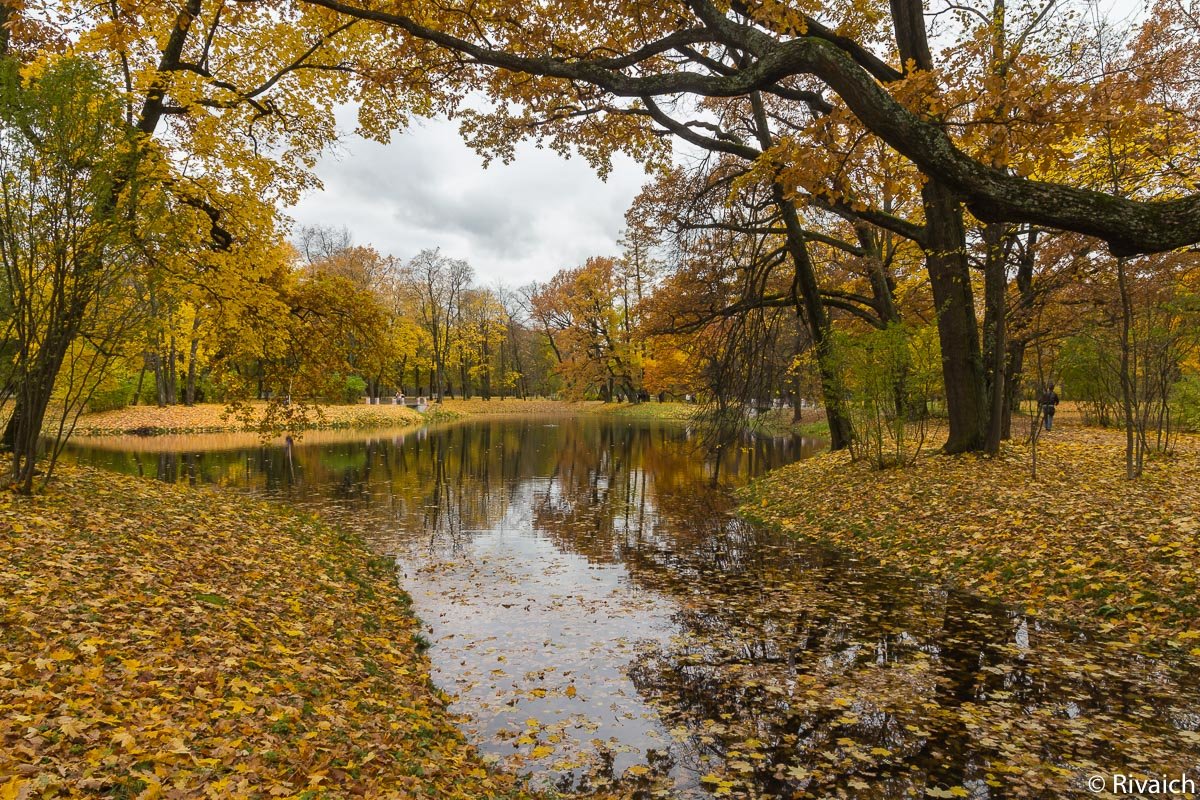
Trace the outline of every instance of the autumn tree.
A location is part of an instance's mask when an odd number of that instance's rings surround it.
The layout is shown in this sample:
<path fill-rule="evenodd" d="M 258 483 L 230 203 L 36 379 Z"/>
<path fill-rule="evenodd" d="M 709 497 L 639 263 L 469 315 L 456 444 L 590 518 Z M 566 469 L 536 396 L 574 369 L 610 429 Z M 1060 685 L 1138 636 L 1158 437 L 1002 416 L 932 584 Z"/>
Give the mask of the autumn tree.
<path fill-rule="evenodd" d="M 384 139 L 414 111 L 429 112 L 441 101 L 437 88 L 418 84 L 413 91 L 364 92 L 377 84 L 374 73 L 389 67 L 379 57 L 386 39 L 379 27 L 339 18 L 324 10 L 302 7 L 229 6 L 225 3 L 190 0 L 182 5 L 154 2 L 133 6 L 66 3 L 56 7 L 4 2 L 0 50 L 39 68 L 60 58 L 88 58 L 109 87 L 125 137 L 136 143 L 136 151 L 156 154 L 152 174 L 136 176 L 133 161 L 106 164 L 115 207 L 121 190 L 136 177 L 151 179 L 165 196 L 160 205 L 130 208 L 123 219 L 136 226 L 146 220 L 173 218 L 172 242 L 162 238 L 141 248 L 142 275 L 128 274 L 152 300 L 146 335 L 150 342 L 145 363 L 154 370 L 160 402 L 176 401 L 180 367 L 186 363 L 185 401 L 194 400 L 198 362 L 207 340 L 213 363 L 245 348 L 231 347 L 226 325 L 241 331 L 247 343 L 264 344 L 289 327 L 288 302 L 278 294 L 279 283 L 262 279 L 272 268 L 256 260 L 279 243 L 278 207 L 294 202 L 304 190 L 316 185 L 311 172 L 317 154 L 337 138 L 334 109 L 361 95 L 363 134 Z M 19 422 L 37 414 L 18 391 L 5 438 L 11 442 Z M 403 63 L 404 48 L 388 48 Z"/>
<path fill-rule="evenodd" d="M 621 271 L 615 258 L 591 257 L 582 267 L 560 271 L 545 285 L 538 288 L 530 298 L 533 316 L 539 323 L 558 359 L 558 371 L 571 395 L 579 398 L 597 395 L 607 401 L 620 398 L 636 403 L 642 390 L 640 357 L 634 334 L 637 322 L 630 322 L 622 289 Z"/>
<path fill-rule="evenodd" d="M 407 280 L 413 294 L 421 323 L 430 340 L 433 371 L 430 387 L 431 394 L 442 400 L 449 388 L 448 366 L 454 346 L 454 326 L 459 317 L 464 294 L 472 280 L 472 269 L 466 261 L 445 256 L 435 249 L 422 251 L 406 264 Z"/>
<path fill-rule="evenodd" d="M 511 380 L 503 365 L 505 349 L 504 340 L 508 331 L 504 310 L 493 291 L 478 287 L 465 290 L 455 329 L 455 347 L 459 368 L 462 397 L 470 397 L 474 386 L 485 400 L 490 400 L 494 391 L 506 389 Z"/>
<path fill-rule="evenodd" d="M 31 491 L 43 423 L 65 359 L 80 336 L 103 354 L 133 315 L 138 300 L 129 275 L 139 262 L 139 238 L 149 236 L 153 218 L 130 224 L 136 208 L 153 207 L 153 182 L 143 178 L 153 169 L 153 157 L 143 155 L 121 118 L 119 104 L 100 71 L 84 59 L 62 59 L 27 70 L 24 76 L 12 60 L 0 61 L 0 272 L 5 300 L 0 310 L 4 333 L 0 402 L 13 401 L 4 439 L 12 451 L 11 482 L 23 492 Z M 77 385 L 65 412 L 77 410 L 80 393 Z"/>
<path fill-rule="evenodd" d="M 381 23 L 461 57 L 452 68 L 471 63 L 535 79 L 504 80 L 500 75 L 486 84 L 495 98 L 519 103 L 519 115 L 498 107 L 492 121 L 542 122 L 525 129 L 544 131 L 563 146 L 581 145 L 582 137 L 598 128 L 572 123 L 582 117 L 610 115 L 614 128 L 637 138 L 610 101 L 687 94 L 705 97 L 740 96 L 759 90 L 808 102 L 816 91 L 829 90 L 864 127 L 964 199 L 973 214 L 982 221 L 1026 221 L 1098 237 L 1123 254 L 1166 250 L 1200 240 L 1200 194 L 1173 199 L 1128 199 L 1062 182 L 1040 180 L 997 168 L 965 151 L 938 120 L 910 108 L 903 94 L 911 74 L 875 54 L 864 44 L 879 35 L 878 19 L 889 20 L 899 46 L 891 54 L 927 74 L 931 65 L 921 3 L 897 0 L 884 15 L 847 5 L 834 28 L 791 6 L 734 3 L 725 10 L 707 0 L 693 0 L 685 8 L 621 5 L 596 16 L 586 3 L 549 15 L 542 8 L 476 7 L 445 14 L 432 7 L 426 15 L 361 7 L 341 0 L 305 0 L 349 17 Z M 726 47 L 746 53 L 743 63 L 730 68 L 711 57 Z M 604 41 L 605 56 L 595 54 L 596 40 Z M 563 97 L 581 98 L 564 108 Z"/>
<path fill-rule="evenodd" d="M 1121 254 L 1173 249 L 1200 239 L 1200 195 L 1189 193 L 1172 198 L 1153 191 L 1124 196 L 1065 177 L 1052 159 L 1019 157 L 1026 145 L 1048 143 L 1048 152 L 1064 153 L 1057 145 L 1073 136 L 1079 114 L 1065 114 L 1078 98 L 1075 79 L 1057 80 L 1043 53 L 1024 49 L 1036 39 L 997 3 L 977 14 L 964 14 L 938 33 L 949 44 L 947 62 L 939 63 L 930 46 L 922 3 L 898 0 L 887 7 L 850 5 L 822 9 L 824 19 L 790 6 L 736 2 L 727 8 L 702 0 L 679 7 L 616 6 L 597 16 L 586 3 L 547 16 L 542 9 L 470 7 L 451 14 L 366 8 L 343 0 L 308 0 L 350 17 L 377 22 L 447 51 L 455 75 L 472 68 L 495 102 L 492 111 L 465 110 L 465 129 L 473 144 L 508 157 L 517 135 L 547 137 L 557 149 L 579 149 L 602 168 L 611 152 L 622 149 L 644 157 L 662 155 L 649 117 L 664 100 L 767 96 L 847 122 L 885 143 L 919 169 L 927 262 L 939 315 L 950 426 L 949 451 L 984 448 L 993 410 L 987 394 L 1003 399 L 1002 370 L 985 366 L 966 255 L 967 212 L 982 223 L 1027 223 L 1099 237 Z M 785 176 L 797 150 L 815 145 L 801 129 L 762 159 Z M 973 92 L 976 65 L 989 65 L 982 92 Z M 995 26 L 1016 31 L 1010 38 L 988 35 Z M 1012 128 L 1003 136 L 985 135 L 998 124 Z M 1040 9 L 1032 21 L 1038 25 L 1053 16 Z M 992 353 L 1005 349 L 993 340 Z"/>
<path fill-rule="evenodd" d="M 704 123 L 711 136 L 691 132 L 700 120 L 677 121 L 653 105 L 653 117 L 688 141 L 712 151 L 715 155 L 688 174 L 676 169 L 638 198 L 639 212 L 657 218 L 659 228 L 671 236 L 684 259 L 694 263 L 695 253 L 726 240 L 747 239 L 736 258 L 724 254 L 733 241 L 717 247 L 727 265 L 738 265 L 740 291 L 721 303 L 709 302 L 724 293 L 689 292 L 684 296 L 705 298 L 705 303 L 688 311 L 692 327 L 708 319 L 745 313 L 758 308 L 790 307 L 806 329 L 804 341 L 813 347 L 834 450 L 846 447 L 854 434 L 840 406 L 839 384 L 831 342 L 833 309 L 841 309 L 880 327 L 899 320 L 890 265 L 895 253 L 889 229 L 877 227 L 871 219 L 910 234 L 921 229 L 888 212 L 874 212 L 862 204 L 816 196 L 812 188 L 794 197 L 784 196 L 782 177 L 776 168 L 757 169 L 754 164 L 775 141 L 762 97 L 755 97 L 742 109 L 724 102 L 717 122 Z M 846 282 L 847 272 L 865 277 L 866 293 Z M 756 251 L 760 259 L 742 257 Z"/>

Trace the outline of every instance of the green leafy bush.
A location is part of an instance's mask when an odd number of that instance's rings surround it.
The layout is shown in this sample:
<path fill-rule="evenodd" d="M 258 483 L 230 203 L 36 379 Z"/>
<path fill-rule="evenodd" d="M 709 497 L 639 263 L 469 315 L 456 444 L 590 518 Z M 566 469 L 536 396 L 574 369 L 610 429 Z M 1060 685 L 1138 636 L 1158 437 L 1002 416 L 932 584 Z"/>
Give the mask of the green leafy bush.
<path fill-rule="evenodd" d="M 360 401 L 365 395 L 367 387 L 366 381 L 358 375 L 350 375 L 345 378 L 343 383 L 342 400 L 347 403 L 355 403 Z"/>
<path fill-rule="evenodd" d="M 1185 376 L 1173 385 L 1170 398 L 1170 407 L 1173 418 L 1173 423 L 1178 429 L 1191 432 L 1200 432 L 1200 374 L 1192 373 Z"/>
<path fill-rule="evenodd" d="M 1108 426 L 1116 424 L 1120 417 L 1119 413 L 1121 394 L 1118 362 L 1119 352 L 1114 344 L 1102 340 L 1098 330 L 1070 337 L 1064 341 L 1056 364 L 1062 384 L 1060 394 L 1063 398 L 1077 401 L 1086 425 Z"/>
<path fill-rule="evenodd" d="M 894 323 L 886 328 L 851 334 L 837 333 L 833 339 L 834 356 L 841 385 L 837 388 L 853 428 L 851 451 L 855 459 L 866 460 L 881 468 L 909 463 L 915 458 L 924 443 L 930 406 L 940 388 L 940 352 L 935 330 Z"/>

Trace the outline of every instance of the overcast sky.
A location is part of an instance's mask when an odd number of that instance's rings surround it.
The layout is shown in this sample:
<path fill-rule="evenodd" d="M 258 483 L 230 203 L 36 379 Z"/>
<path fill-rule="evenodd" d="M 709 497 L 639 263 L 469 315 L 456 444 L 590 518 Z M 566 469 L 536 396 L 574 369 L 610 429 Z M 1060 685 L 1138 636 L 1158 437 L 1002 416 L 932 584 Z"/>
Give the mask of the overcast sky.
<path fill-rule="evenodd" d="M 494 162 L 485 170 L 481 158 L 462 143 L 455 123 L 436 120 L 420 122 L 385 146 L 349 134 L 337 152 L 326 155 L 316 169 L 325 190 L 311 193 L 289 212 L 298 224 L 346 225 L 356 244 L 372 245 L 380 251 L 406 260 L 422 249 L 440 247 L 446 255 L 467 259 L 475 269 L 477 284 L 490 285 L 500 282 L 514 286 L 549 277 L 562 268 L 579 265 L 590 255 L 617 255 L 616 241 L 624 224 L 623 215 L 647 176 L 632 160 L 620 157 L 606 183 L 600 180 L 586 162 L 576 156 L 568 160 L 530 144 L 520 146 L 513 164 Z"/>

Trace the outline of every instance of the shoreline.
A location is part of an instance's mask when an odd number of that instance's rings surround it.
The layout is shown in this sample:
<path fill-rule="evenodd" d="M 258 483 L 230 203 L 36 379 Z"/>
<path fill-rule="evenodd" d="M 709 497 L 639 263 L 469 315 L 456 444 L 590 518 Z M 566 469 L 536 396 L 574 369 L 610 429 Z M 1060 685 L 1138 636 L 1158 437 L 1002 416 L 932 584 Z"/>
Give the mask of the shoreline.
<path fill-rule="evenodd" d="M 1094 428 L 1060 428 L 1038 442 L 1038 480 L 1030 479 L 1029 448 L 1022 443 L 1006 443 L 999 457 L 925 455 L 909 467 L 879 470 L 851 461 L 847 452 L 826 453 L 771 471 L 744 490 L 739 513 L 752 521 L 837 548 L 843 552 L 1059 622 L 1089 626 L 1121 648 L 1153 655 L 1180 655 L 1200 664 L 1200 574 L 1200 435 L 1182 436 L 1175 454 L 1150 459 L 1142 479 L 1124 480 L 1123 433 Z"/>
<path fill-rule="evenodd" d="M 0 671 L 0 789 L 12 796 L 84 789 L 116 796 L 221 793 L 299 796 L 305 792 L 376 796 L 398 792 L 454 798 L 528 797 L 514 776 L 490 770 L 455 725 L 444 695 L 431 684 L 418 621 L 388 561 L 371 554 L 357 535 L 297 510 L 220 490 L 172 485 L 80 467 L 61 467 L 48 493 L 31 497 L 0 495 Z"/>
<path fill-rule="evenodd" d="M 247 425 L 229 414 L 227 404 L 205 403 L 191 406 L 129 406 L 119 409 L 85 414 L 80 417 L 70 438 L 130 435 L 147 437 L 172 434 L 235 433 L 259 433 L 255 425 Z M 319 406 L 320 416 L 309 421 L 301 430 L 338 430 L 423 424 L 425 416 L 405 406 L 361 405 Z M 256 409 L 266 408 L 266 403 L 256 402 L 251 405 Z"/>
<path fill-rule="evenodd" d="M 422 425 L 474 417 L 556 414 L 592 415 L 631 419 L 689 421 L 699 406 L 679 402 L 628 404 L 597 401 L 525 400 L 511 398 L 486 400 L 473 398 L 468 400 L 449 400 L 431 406 L 424 414 L 403 406 L 365 404 L 320 406 L 324 419 L 313 420 L 297 430 L 364 430 Z M 227 405 L 214 403 L 189 406 L 132 406 L 115 410 L 82 415 L 71 438 L 80 440 L 116 436 L 145 436 L 230 433 L 258 434 L 258 430 L 226 415 Z M 780 435 L 793 432 L 819 437 L 827 430 L 822 419 L 807 420 L 796 426 L 785 420 L 771 417 L 756 429 L 768 435 Z"/>

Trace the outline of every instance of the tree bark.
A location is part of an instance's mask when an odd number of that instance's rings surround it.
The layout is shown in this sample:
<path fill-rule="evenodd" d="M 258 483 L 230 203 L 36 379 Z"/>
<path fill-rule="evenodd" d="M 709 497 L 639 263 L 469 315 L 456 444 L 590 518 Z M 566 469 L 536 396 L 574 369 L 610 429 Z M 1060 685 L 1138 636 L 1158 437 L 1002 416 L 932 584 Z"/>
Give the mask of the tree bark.
<path fill-rule="evenodd" d="M 21 493 L 31 493 L 42 426 L 56 379 L 71 343 L 79 331 L 86 309 L 85 300 L 76 297 L 64 311 L 62 317 L 53 321 L 28 373 L 23 377 L 13 415 L 4 436 L 11 441 L 13 455 L 11 476 L 14 485 Z"/>
<path fill-rule="evenodd" d="M 776 203 L 782 212 L 787 232 L 787 247 L 794 265 L 794 290 L 797 312 L 807 327 L 812 340 L 821 381 L 822 393 L 830 435 L 830 448 L 835 451 L 850 447 L 853 435 L 850 421 L 845 413 L 840 390 L 840 382 L 834 362 L 833 344 L 829 316 L 822 301 L 807 246 L 802 234 L 794 204 L 785 198 L 781 187 L 777 183 L 772 186 Z"/>
<path fill-rule="evenodd" d="M 1120 366 L 1120 378 L 1124 424 L 1126 435 L 1126 479 L 1132 480 L 1140 476 L 1141 472 L 1140 456 L 1137 452 L 1139 432 L 1137 428 L 1138 381 L 1133 344 L 1133 307 L 1128 285 L 1124 258 L 1117 258 L 1116 268 L 1121 307 Z"/>
<path fill-rule="evenodd" d="M 982 450 L 985 444 L 988 416 L 985 400 L 984 373 L 965 246 L 962 207 L 949 188 L 933 180 L 928 180 L 922 189 L 927 231 L 926 265 L 930 278 L 940 341 L 949 430 L 948 439 L 943 449 L 946 454 Z"/>
<path fill-rule="evenodd" d="M 1024 359 L 1027 343 L 1023 340 L 1010 338 L 1008 342 L 1005 370 L 1005 401 L 1002 414 L 1001 427 L 1001 437 L 1006 440 L 1013 438 L 1011 430 L 1013 411 L 1019 406 L 1023 372 Z"/>
<path fill-rule="evenodd" d="M 936 313 L 941 351 L 949 430 L 944 452 L 953 453 L 981 450 L 985 445 L 988 415 L 985 400 L 984 373 L 967 258 L 962 203 L 953 188 L 940 180 L 929 178 L 922 187 L 922 200 L 926 221 L 924 248 Z M 930 71 L 933 67 L 920 0 L 891 0 L 891 10 L 898 48 L 906 71 Z"/>
<path fill-rule="evenodd" d="M 1004 224 L 990 223 L 984 227 L 983 239 L 986 250 L 984 271 L 985 275 L 984 357 L 986 392 L 989 418 L 984 449 L 989 454 L 998 454 L 1003 433 L 1004 411 L 1006 397 L 1007 325 L 1007 264 L 1005 242 L 1006 232 Z"/>
<path fill-rule="evenodd" d="M 1013 336 L 1011 332 L 1012 326 L 1006 317 L 1007 358 L 1005 365 L 1005 400 L 1001 419 L 1002 439 L 1010 439 L 1013 410 L 1019 405 L 1025 353 L 1029 333 L 1028 322 L 1020 325 L 1020 336 Z M 1022 314 L 1028 314 L 1034 302 L 1033 285 L 1033 271 L 1036 260 L 1038 229 L 1032 227 L 1027 233 L 1017 269 L 1015 281 Z"/>

